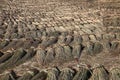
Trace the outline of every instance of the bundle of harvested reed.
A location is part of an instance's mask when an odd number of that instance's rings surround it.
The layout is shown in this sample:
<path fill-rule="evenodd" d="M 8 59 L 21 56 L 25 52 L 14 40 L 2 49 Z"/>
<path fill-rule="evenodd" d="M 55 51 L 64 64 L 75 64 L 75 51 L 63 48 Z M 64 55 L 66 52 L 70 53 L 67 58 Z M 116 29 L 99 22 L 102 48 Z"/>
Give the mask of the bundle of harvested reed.
<path fill-rule="evenodd" d="M 59 76 L 58 80 L 72 80 L 74 76 L 75 72 L 75 71 L 69 68 L 66 68 L 62 70 Z"/>
<path fill-rule="evenodd" d="M 111 72 L 110 80 L 120 80 L 120 68 L 113 68 L 112 67 Z"/>
<path fill-rule="evenodd" d="M 29 49 L 27 53 L 18 61 L 17 60 L 16 65 L 19 65 L 25 62 L 33 57 L 36 53 L 36 51 L 31 48 L 32 49 Z"/>
<path fill-rule="evenodd" d="M 58 80 L 58 75 L 59 77 L 60 72 L 58 68 L 52 68 L 52 69 L 48 71 L 47 79 L 45 80 Z"/>
<path fill-rule="evenodd" d="M 9 59 L 3 63 L 1 64 L 0 65 L 0 72 L 1 72 L 9 68 L 11 68 L 15 66 L 18 61 L 22 59 L 23 56 L 26 56 L 24 55 L 28 53 L 25 51 L 21 48 L 22 49 L 19 49 L 15 51 L 13 56 Z"/>
<path fill-rule="evenodd" d="M 91 80 L 109 80 L 109 78 L 108 73 L 104 67 L 105 66 L 100 66 L 96 68 L 93 70 L 93 73 L 90 79 Z"/>
<path fill-rule="evenodd" d="M 13 56 L 13 53 L 8 53 L 4 54 L 4 55 L 0 57 L 0 64 L 3 63 L 8 60 Z"/>
<path fill-rule="evenodd" d="M 41 71 L 33 77 L 32 78 L 31 80 L 46 80 L 47 76 L 47 73 L 45 71 Z"/>
<path fill-rule="evenodd" d="M 76 74 L 73 79 L 74 80 L 88 80 L 91 75 L 90 70 L 84 68 L 80 68 L 80 69 Z"/>
<path fill-rule="evenodd" d="M 9 41 L 5 40 L 1 42 L 0 45 L 0 49 L 1 49 L 8 45 L 9 43 Z"/>
<path fill-rule="evenodd" d="M 35 76 L 39 71 L 36 69 L 32 69 L 34 70 L 29 71 L 22 76 L 17 79 L 18 80 L 31 80 L 31 78 Z"/>
<path fill-rule="evenodd" d="M 12 72 L 7 73 L 4 75 L 0 76 L 0 80 L 17 80 L 14 78 L 18 78 L 17 77 L 14 71 L 10 71 Z"/>

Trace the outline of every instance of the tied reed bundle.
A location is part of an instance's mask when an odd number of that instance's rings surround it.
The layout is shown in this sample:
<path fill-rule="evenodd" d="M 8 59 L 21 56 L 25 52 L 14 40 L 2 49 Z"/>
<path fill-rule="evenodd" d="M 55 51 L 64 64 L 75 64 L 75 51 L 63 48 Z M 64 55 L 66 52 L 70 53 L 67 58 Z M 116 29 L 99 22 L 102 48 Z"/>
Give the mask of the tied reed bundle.
<path fill-rule="evenodd" d="M 0 80 L 17 80 L 14 78 L 17 78 L 17 76 L 14 71 L 9 71 L 11 72 L 6 72 L 5 75 L 1 75 L 0 78 Z"/>
<path fill-rule="evenodd" d="M 75 72 L 75 71 L 69 68 L 64 68 L 61 72 L 59 76 L 58 80 L 72 80 L 74 76 Z"/>
<path fill-rule="evenodd" d="M 80 69 L 76 74 L 73 79 L 74 80 L 88 80 L 91 75 L 91 71 L 89 69 L 81 68 Z"/>
<path fill-rule="evenodd" d="M 37 74 L 40 72 L 36 69 L 33 69 L 29 71 L 24 74 L 22 74 L 24 75 L 20 77 L 16 80 L 31 80 L 31 78 L 32 78 Z"/>
<path fill-rule="evenodd" d="M 53 68 L 49 70 L 48 71 L 47 79 L 45 80 L 58 80 L 59 74 L 60 74 L 60 70 L 56 67 L 57 68 Z"/>
<path fill-rule="evenodd" d="M 113 68 L 112 67 L 111 72 L 110 80 L 120 80 L 120 68 Z"/>
<path fill-rule="evenodd" d="M 23 59 L 21 58 L 27 54 L 27 52 L 21 48 L 19 49 L 12 53 L 14 54 L 9 58 L 11 59 L 9 59 L 3 63 L 1 64 L 0 65 L 0 72 L 6 71 L 5 70 L 13 67 L 17 65 L 16 64 L 19 60 Z M 7 55 L 7 57 L 8 57 L 8 56 Z"/>
<path fill-rule="evenodd" d="M 103 66 L 98 66 L 100 67 L 96 67 L 93 71 L 93 73 L 90 79 L 91 80 L 109 80 L 108 72 L 106 70 Z"/>

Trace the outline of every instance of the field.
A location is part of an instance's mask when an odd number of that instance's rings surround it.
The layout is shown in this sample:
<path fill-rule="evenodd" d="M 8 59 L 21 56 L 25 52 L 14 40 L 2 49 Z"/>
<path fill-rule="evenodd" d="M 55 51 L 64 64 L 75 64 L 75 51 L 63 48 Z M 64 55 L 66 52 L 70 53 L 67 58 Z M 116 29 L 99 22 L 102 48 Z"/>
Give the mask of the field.
<path fill-rule="evenodd" d="M 120 80 L 120 0 L 0 0 L 0 80 Z"/>

